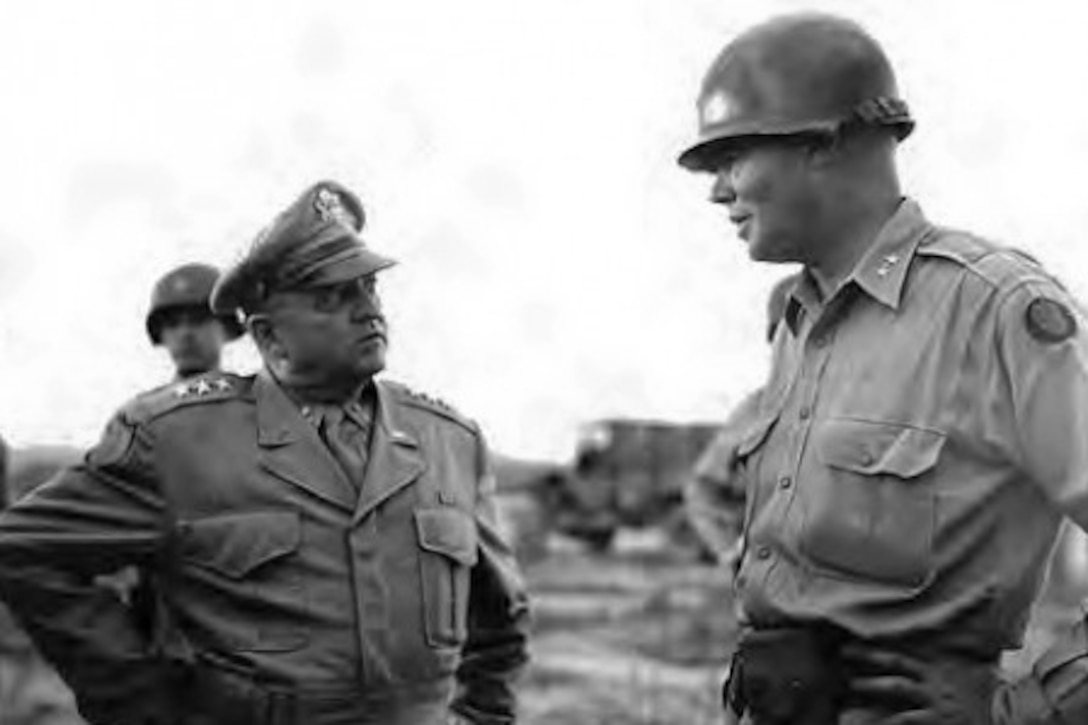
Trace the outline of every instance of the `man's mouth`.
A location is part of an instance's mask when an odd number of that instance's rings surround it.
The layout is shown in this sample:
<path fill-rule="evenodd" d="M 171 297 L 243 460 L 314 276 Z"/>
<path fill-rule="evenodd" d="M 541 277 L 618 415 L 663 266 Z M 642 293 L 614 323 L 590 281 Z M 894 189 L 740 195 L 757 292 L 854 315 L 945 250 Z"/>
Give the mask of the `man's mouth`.
<path fill-rule="evenodd" d="M 729 219 L 735 226 L 737 230 L 737 235 L 742 239 L 747 239 L 748 224 L 751 217 L 751 214 L 730 214 Z"/>
<path fill-rule="evenodd" d="M 384 342 L 387 340 L 383 332 L 375 331 L 364 335 L 357 339 L 357 344 L 364 345 L 374 343 L 378 341 Z"/>

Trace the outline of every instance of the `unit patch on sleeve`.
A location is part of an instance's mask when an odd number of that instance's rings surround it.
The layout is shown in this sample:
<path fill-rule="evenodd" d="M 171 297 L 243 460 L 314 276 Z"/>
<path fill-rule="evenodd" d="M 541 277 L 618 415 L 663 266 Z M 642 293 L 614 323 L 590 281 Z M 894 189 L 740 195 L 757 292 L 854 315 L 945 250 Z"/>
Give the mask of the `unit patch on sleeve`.
<path fill-rule="evenodd" d="M 1072 313 L 1062 302 L 1046 297 L 1038 297 L 1029 304 L 1025 313 L 1025 320 L 1027 328 L 1032 337 L 1043 343 L 1050 344 L 1059 343 L 1073 336 L 1077 330 L 1077 323 Z"/>

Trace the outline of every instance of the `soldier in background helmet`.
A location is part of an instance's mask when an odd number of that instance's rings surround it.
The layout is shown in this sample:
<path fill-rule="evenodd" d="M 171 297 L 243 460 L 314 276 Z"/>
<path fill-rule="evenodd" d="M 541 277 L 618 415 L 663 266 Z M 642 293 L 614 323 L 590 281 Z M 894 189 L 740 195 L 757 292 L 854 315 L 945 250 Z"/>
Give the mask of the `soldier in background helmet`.
<path fill-rule="evenodd" d="M 177 267 L 161 278 L 153 289 L 150 308 L 146 318 L 146 331 L 152 343 L 166 348 L 174 363 L 178 379 L 191 377 L 219 369 L 221 350 L 224 344 L 241 336 L 245 330 L 235 315 L 229 314 L 214 315 L 209 306 L 211 292 L 219 277 L 218 269 L 205 264 L 194 263 Z"/>
<path fill-rule="evenodd" d="M 712 201 L 725 206 L 753 260 L 803 264 L 774 341 L 772 372 L 729 459 L 747 490 L 745 545 L 735 582 L 743 632 L 726 691 L 730 715 L 758 725 L 1055 724 L 1088 722 L 1088 645 L 1083 620 L 1039 662 L 1025 682 L 1002 684 L 997 667 L 1003 650 L 1018 648 L 1063 516 L 1088 530 L 1088 333 L 1081 306 L 1035 260 L 977 237 L 933 225 L 900 189 L 894 154 L 914 125 L 884 51 L 866 31 L 851 21 L 825 14 L 801 13 L 773 18 L 739 35 L 714 60 L 698 98 L 699 138 L 678 159 L 685 168 L 713 174 Z"/>

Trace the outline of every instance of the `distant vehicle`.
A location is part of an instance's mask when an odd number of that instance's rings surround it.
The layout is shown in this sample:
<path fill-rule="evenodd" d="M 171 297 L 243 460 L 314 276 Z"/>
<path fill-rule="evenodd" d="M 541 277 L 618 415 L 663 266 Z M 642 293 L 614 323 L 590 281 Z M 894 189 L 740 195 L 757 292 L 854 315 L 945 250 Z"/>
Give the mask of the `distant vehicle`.
<path fill-rule="evenodd" d="M 62 445 L 32 445 L 24 447 L 15 447 L 9 450 L 6 475 L 7 498 L 11 501 L 17 500 L 48 480 L 63 468 L 75 465 L 82 461 L 84 454 L 83 450 L 75 447 Z"/>
<path fill-rule="evenodd" d="M 500 492 L 531 491 L 547 519 L 547 528 L 584 540 L 597 550 L 607 550 L 620 527 L 663 526 L 675 542 L 699 548 L 698 539 L 692 534 L 683 511 L 682 488 L 697 459 L 719 428 L 718 423 L 687 423 L 617 418 L 596 421 L 581 428 L 572 461 L 565 464 L 521 463 L 515 459 L 501 458 L 495 466 Z"/>

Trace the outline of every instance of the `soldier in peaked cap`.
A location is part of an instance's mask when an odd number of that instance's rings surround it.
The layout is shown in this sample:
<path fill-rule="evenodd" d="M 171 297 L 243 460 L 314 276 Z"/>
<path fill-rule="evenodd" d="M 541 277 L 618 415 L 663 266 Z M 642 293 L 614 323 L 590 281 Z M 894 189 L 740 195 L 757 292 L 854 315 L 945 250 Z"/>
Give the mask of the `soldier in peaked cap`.
<path fill-rule="evenodd" d="M 244 328 L 234 313 L 215 315 L 209 306 L 212 290 L 219 277 L 219 270 L 207 264 L 191 263 L 174 268 L 157 281 L 152 292 L 150 307 L 145 321 L 147 333 L 153 345 L 164 347 L 173 361 L 178 379 L 189 377 L 219 370 L 222 346 L 244 334 Z"/>
<path fill-rule="evenodd" d="M 697 100 L 699 136 L 679 160 L 684 167 L 713 175 L 711 201 L 725 206 L 753 260 L 803 264 L 775 336 L 770 378 L 743 418 L 726 459 L 747 490 L 744 543 L 735 583 L 744 631 L 725 691 L 731 716 L 756 725 L 1050 724 L 1088 722 L 1088 645 L 1083 618 L 1035 667 L 1024 681 L 1006 685 L 998 677 L 1000 653 L 1018 647 L 1063 516 L 1088 529 L 1088 325 L 1079 303 L 1033 259 L 973 235 L 935 225 L 901 192 L 894 153 L 914 124 L 880 44 L 855 22 L 826 14 L 800 13 L 773 18 L 749 29 L 728 44 L 711 66 Z"/>
<path fill-rule="evenodd" d="M 354 195 L 339 184 L 324 181 L 307 190 L 269 226 L 218 283 L 211 298 L 216 313 L 241 312 L 266 365 L 255 377 L 213 373 L 157 389 L 122 407 L 83 466 L 70 470 L 0 516 L 0 591 L 77 694 L 81 710 L 91 723 L 271 724 L 496 725 L 515 722 L 514 681 L 526 662 L 528 601 L 515 561 L 496 529 L 493 480 L 480 428 L 447 405 L 375 376 L 384 366 L 386 331 L 374 275 L 394 263 L 362 244 L 363 209 Z M 91 576 L 134 562 L 155 568 L 172 625 L 163 646 L 153 648 L 119 604 L 88 584 Z"/>

